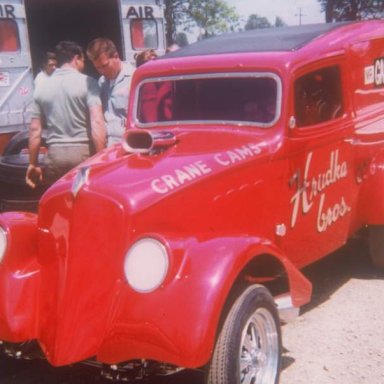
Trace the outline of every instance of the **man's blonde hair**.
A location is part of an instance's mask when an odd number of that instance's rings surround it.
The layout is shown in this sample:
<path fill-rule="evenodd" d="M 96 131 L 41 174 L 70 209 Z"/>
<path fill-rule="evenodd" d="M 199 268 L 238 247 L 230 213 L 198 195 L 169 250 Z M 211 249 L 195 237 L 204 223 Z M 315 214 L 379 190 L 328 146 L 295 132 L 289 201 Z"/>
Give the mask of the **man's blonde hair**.
<path fill-rule="evenodd" d="M 96 60 L 101 56 L 99 55 L 105 54 L 109 57 L 113 57 L 119 54 L 115 45 L 110 39 L 104 38 L 96 38 L 88 44 L 86 52 L 87 53 L 87 57 L 92 61 Z"/>

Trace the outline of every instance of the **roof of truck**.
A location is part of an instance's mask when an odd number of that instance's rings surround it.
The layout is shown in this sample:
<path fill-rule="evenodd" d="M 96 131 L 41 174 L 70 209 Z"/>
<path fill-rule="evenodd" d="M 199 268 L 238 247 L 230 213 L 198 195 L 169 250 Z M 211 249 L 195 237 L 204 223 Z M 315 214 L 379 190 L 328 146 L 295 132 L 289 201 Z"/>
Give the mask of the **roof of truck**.
<path fill-rule="evenodd" d="M 294 51 L 304 46 L 316 38 L 326 33 L 351 23 L 352 22 L 340 22 L 338 23 L 327 23 L 285 27 L 258 29 L 242 32 L 225 34 L 203 40 L 189 45 L 166 55 L 167 58 L 176 57 L 195 56 L 213 54 L 235 53 L 242 52 L 261 52 L 284 51 Z"/>

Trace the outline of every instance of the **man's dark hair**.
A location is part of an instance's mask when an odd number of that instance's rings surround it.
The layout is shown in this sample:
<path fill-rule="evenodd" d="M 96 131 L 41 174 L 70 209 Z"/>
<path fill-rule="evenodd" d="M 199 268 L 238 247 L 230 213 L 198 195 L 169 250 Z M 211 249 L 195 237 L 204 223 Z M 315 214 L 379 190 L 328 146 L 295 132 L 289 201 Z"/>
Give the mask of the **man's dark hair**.
<path fill-rule="evenodd" d="M 87 55 L 89 59 L 93 61 L 98 59 L 99 58 L 101 54 L 106 54 L 108 58 L 111 58 L 119 54 L 115 45 L 110 39 L 104 38 L 97 38 L 90 42 L 87 47 Z"/>
<path fill-rule="evenodd" d="M 63 41 L 59 42 L 55 49 L 59 67 L 60 66 L 64 64 L 71 62 L 76 55 L 81 56 L 83 56 L 83 51 L 82 47 L 78 44 L 74 42 L 70 41 Z"/>
<path fill-rule="evenodd" d="M 54 60 L 57 61 L 57 58 L 55 53 L 53 52 L 48 51 L 44 56 L 42 63 L 43 65 L 47 65 L 50 60 Z"/>

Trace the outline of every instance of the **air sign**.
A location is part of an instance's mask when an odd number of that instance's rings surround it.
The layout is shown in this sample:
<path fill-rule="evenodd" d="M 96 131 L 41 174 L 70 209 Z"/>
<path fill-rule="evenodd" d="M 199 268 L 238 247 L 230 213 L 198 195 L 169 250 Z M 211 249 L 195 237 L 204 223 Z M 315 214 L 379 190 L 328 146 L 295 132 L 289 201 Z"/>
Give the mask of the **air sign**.
<path fill-rule="evenodd" d="M 159 7 L 147 6 L 137 5 L 133 5 L 126 7 L 128 6 L 123 7 L 122 12 L 125 17 L 129 19 L 150 19 L 161 18 L 162 16 L 161 11 Z"/>

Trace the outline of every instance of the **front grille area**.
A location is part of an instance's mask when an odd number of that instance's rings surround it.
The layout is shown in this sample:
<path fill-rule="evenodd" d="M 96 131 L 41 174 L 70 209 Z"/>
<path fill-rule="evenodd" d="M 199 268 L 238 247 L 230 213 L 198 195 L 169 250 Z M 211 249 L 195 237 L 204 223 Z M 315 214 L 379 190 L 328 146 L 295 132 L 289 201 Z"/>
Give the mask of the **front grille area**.
<path fill-rule="evenodd" d="M 45 199 L 40 208 L 41 237 L 46 248 L 39 256 L 42 267 L 40 337 L 49 360 L 56 365 L 70 364 L 97 354 L 97 348 L 104 333 L 110 309 L 115 293 L 116 283 L 123 274 L 124 247 L 127 231 L 124 211 L 121 205 L 107 196 L 84 189 L 74 198 L 67 192 L 63 195 L 54 195 L 50 198 Z"/>

